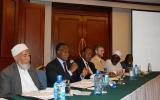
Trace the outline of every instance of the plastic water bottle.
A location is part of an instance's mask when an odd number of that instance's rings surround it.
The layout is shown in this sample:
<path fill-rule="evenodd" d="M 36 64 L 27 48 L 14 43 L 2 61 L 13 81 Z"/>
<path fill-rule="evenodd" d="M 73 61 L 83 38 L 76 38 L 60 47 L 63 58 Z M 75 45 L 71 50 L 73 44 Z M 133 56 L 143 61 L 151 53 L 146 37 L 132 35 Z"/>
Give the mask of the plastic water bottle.
<path fill-rule="evenodd" d="M 109 85 L 109 78 L 108 74 L 104 74 L 106 75 L 103 75 L 103 82 L 105 86 Z"/>
<path fill-rule="evenodd" d="M 138 73 L 139 70 L 137 65 L 135 65 L 134 69 L 134 73 L 135 77 L 137 77 L 139 72 Z"/>
<path fill-rule="evenodd" d="M 134 80 L 135 79 L 135 75 L 134 66 L 133 66 L 130 71 L 130 80 Z"/>
<path fill-rule="evenodd" d="M 62 80 L 62 75 L 58 75 L 57 78 L 57 80 L 54 84 L 54 100 L 65 100 L 65 89 L 66 85 Z"/>
<path fill-rule="evenodd" d="M 97 70 L 95 75 L 94 78 L 94 85 L 95 89 L 94 90 L 94 94 L 98 96 L 102 94 L 103 86 L 102 87 L 103 83 L 103 79 L 102 75 L 101 75 L 99 70 Z"/>

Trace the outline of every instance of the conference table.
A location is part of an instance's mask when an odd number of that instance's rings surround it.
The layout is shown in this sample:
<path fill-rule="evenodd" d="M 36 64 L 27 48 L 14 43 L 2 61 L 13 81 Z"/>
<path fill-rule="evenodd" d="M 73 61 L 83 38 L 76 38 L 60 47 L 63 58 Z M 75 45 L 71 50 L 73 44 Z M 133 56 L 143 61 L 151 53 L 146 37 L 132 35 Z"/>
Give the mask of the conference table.
<path fill-rule="evenodd" d="M 124 100 L 160 100 L 160 72 L 154 72 L 150 73 L 141 77 L 137 77 L 136 80 L 130 80 L 129 76 L 126 76 L 123 81 L 127 84 L 119 85 L 121 84 L 117 84 L 117 87 L 115 88 L 110 87 L 106 87 L 107 93 L 103 94 L 99 96 L 95 96 L 93 93 L 93 90 L 87 90 L 83 89 L 80 91 L 90 91 L 92 92 L 91 95 L 87 96 L 80 96 L 76 95 L 72 96 L 66 96 L 66 100 L 121 100 L 119 99 Z M 39 99 L 31 97 L 18 96 L 14 96 L 14 97 L 8 99 L 19 100 L 39 100 Z"/>

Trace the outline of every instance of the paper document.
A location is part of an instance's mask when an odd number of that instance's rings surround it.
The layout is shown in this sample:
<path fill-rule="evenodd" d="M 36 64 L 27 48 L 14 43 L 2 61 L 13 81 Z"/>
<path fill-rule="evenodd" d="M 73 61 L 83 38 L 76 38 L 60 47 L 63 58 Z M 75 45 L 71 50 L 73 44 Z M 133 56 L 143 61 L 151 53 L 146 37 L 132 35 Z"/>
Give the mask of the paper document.
<path fill-rule="evenodd" d="M 46 88 L 45 90 L 35 91 L 27 93 L 21 94 L 24 96 L 34 97 L 37 98 L 45 100 L 51 99 L 55 98 L 54 97 L 53 93 L 54 95 L 54 89 L 52 88 Z"/>
<path fill-rule="evenodd" d="M 71 87 L 79 88 L 86 89 L 90 87 L 93 87 L 94 85 L 94 83 L 92 79 L 87 79 L 89 80 L 85 79 L 78 82 L 72 83 L 71 82 Z"/>
<path fill-rule="evenodd" d="M 87 91 L 83 91 L 75 90 L 71 90 L 72 94 L 76 95 L 80 95 L 87 96 L 91 95 L 91 92 Z"/>

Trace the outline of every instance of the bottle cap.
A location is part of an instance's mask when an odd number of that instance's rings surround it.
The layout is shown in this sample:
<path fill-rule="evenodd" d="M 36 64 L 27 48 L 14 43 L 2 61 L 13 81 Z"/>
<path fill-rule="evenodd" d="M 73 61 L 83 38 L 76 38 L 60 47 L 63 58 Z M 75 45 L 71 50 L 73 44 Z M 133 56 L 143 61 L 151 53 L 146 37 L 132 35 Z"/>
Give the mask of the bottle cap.
<path fill-rule="evenodd" d="M 100 71 L 98 70 L 96 70 L 96 75 L 100 74 Z"/>
<path fill-rule="evenodd" d="M 57 75 L 57 81 L 58 83 L 62 82 L 62 75 Z"/>

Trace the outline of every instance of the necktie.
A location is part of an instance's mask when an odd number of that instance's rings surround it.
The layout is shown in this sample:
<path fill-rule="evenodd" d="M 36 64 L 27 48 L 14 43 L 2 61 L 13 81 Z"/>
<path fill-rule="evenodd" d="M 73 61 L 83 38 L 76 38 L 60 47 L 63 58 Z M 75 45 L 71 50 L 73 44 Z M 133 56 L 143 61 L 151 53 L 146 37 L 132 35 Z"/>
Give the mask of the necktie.
<path fill-rule="evenodd" d="M 64 68 L 64 72 L 67 72 L 67 67 L 66 62 L 63 62 Z"/>

